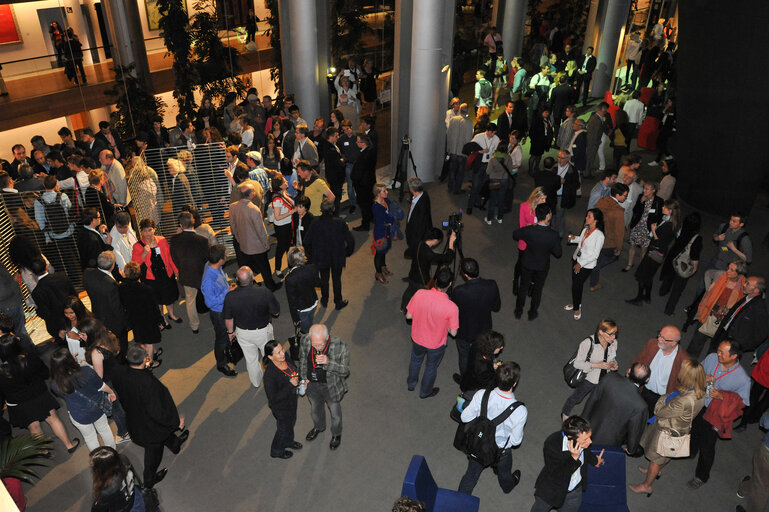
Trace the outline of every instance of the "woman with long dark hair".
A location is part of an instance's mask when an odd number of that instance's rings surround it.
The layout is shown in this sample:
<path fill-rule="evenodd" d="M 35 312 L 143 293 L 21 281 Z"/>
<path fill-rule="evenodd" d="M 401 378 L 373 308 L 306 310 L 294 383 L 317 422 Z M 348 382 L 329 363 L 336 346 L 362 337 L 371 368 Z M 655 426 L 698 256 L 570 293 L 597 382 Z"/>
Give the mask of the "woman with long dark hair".
<path fill-rule="evenodd" d="M 495 386 L 496 370 L 501 363 L 495 360 L 504 348 L 504 337 L 501 333 L 489 330 L 480 334 L 471 347 L 469 355 L 469 363 L 466 370 L 462 375 L 460 383 L 460 390 L 463 392 L 484 389 L 490 389 Z"/>
<path fill-rule="evenodd" d="M 660 271 L 660 278 L 662 282 L 659 292 L 660 296 L 669 295 L 665 308 L 665 314 L 669 316 L 673 314 L 677 304 L 689 280 L 697 271 L 703 244 L 703 238 L 700 234 L 701 222 L 701 215 L 697 212 L 692 212 L 683 219 L 681 231 L 676 240 L 673 244 Z M 673 262 L 678 256 L 687 250 L 692 264 L 688 276 L 682 277 L 674 267 Z"/>
<path fill-rule="evenodd" d="M 288 448 L 297 450 L 302 448 L 302 444 L 294 440 L 294 427 L 296 422 L 297 398 L 297 389 L 299 385 L 299 378 L 296 366 L 287 359 L 283 346 L 275 340 L 270 340 L 265 344 L 263 362 L 265 369 L 263 381 L 269 407 L 277 421 L 277 430 L 272 441 L 270 453 L 273 458 L 289 459 L 293 454 Z"/>
<path fill-rule="evenodd" d="M 103 445 L 115 448 L 116 444 L 105 413 L 103 407 L 107 400 L 112 403 L 116 398 L 114 391 L 108 386 L 103 381 L 90 366 L 79 366 L 67 348 L 59 348 L 51 355 L 51 388 L 54 393 L 65 398 L 71 422 L 81 433 L 87 446 L 91 451 L 100 446 L 97 435 L 101 436 Z M 101 394 L 107 393 L 106 397 Z"/>
<path fill-rule="evenodd" d="M 144 512 L 146 508 L 144 498 L 138 486 L 135 475 L 128 459 L 118 453 L 113 447 L 98 447 L 90 453 L 90 464 L 92 468 L 93 488 L 93 503 L 90 512 Z"/>
<path fill-rule="evenodd" d="M 261 151 L 263 165 L 265 169 L 276 170 L 280 170 L 280 162 L 283 157 L 281 149 L 277 142 L 275 135 L 271 132 L 266 135 L 265 145 Z"/>
<path fill-rule="evenodd" d="M 92 317 L 92 313 L 88 310 L 79 298 L 75 296 L 69 296 L 65 298 L 63 310 L 65 328 L 60 334 L 60 338 L 65 339 L 70 352 L 80 366 L 86 364 L 86 343 L 80 336 L 80 332 L 77 325 L 87 318 Z"/>
<path fill-rule="evenodd" d="M 585 225 L 579 236 L 568 235 L 569 242 L 578 245 L 573 254 L 572 279 L 571 291 L 573 302 L 563 307 L 565 311 L 573 311 L 574 320 L 579 320 L 581 316 L 582 296 L 585 283 L 596 264 L 605 239 L 604 232 L 603 213 L 598 208 L 588 210 L 585 219 Z"/>
<path fill-rule="evenodd" d="M 43 434 L 40 422 L 44 421 L 50 425 L 53 432 L 65 445 L 70 455 L 78 448 L 80 441 L 77 437 L 70 441 L 65 427 L 55 412 L 60 406 L 46 386 L 46 380 L 49 376 L 49 369 L 34 352 L 26 352 L 20 339 L 10 334 L 0 337 L 0 393 L 4 399 L 9 411 L 9 418 L 12 425 L 21 428 L 25 428 L 34 436 Z"/>
<path fill-rule="evenodd" d="M 662 218 L 660 223 L 653 223 L 650 228 L 651 234 L 651 240 L 647 251 L 635 273 L 635 277 L 638 283 L 638 291 L 636 297 L 625 301 L 630 304 L 640 306 L 643 302 L 651 303 L 651 291 L 654 275 L 664 260 L 670 247 L 674 241 L 680 224 L 680 207 L 678 202 L 674 200 L 666 200 L 662 207 Z"/>

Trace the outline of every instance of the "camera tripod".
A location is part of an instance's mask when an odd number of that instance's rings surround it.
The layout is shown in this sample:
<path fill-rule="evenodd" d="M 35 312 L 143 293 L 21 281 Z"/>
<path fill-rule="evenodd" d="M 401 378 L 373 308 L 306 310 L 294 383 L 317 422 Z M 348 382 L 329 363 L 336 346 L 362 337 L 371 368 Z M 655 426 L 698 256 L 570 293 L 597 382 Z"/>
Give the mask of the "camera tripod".
<path fill-rule="evenodd" d="M 411 140 L 407 133 L 402 139 L 402 143 L 400 149 L 393 183 L 391 188 L 396 189 L 395 184 L 399 182 L 399 202 L 402 202 L 407 189 L 408 167 L 409 160 L 414 171 L 414 176 L 418 176 L 416 167 L 410 147 Z"/>

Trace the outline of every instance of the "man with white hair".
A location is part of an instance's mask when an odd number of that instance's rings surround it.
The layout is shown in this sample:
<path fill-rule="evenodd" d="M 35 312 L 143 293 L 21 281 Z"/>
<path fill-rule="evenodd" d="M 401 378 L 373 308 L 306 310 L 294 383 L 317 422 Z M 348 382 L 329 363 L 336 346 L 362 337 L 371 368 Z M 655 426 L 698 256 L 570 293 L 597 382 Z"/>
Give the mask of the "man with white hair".
<path fill-rule="evenodd" d="M 299 367 L 300 378 L 307 386 L 307 395 L 311 405 L 311 414 L 314 426 L 307 434 L 306 441 L 313 441 L 326 427 L 325 406 L 328 406 L 331 416 L 331 440 L 329 446 L 331 450 L 337 449 L 341 443 L 342 419 L 341 400 L 348 389 L 345 378 L 349 375 L 349 349 L 346 343 L 336 336 L 330 336 L 327 326 L 323 324 L 315 324 L 310 329 L 309 334 L 303 336 L 300 346 Z"/>
<path fill-rule="evenodd" d="M 113 187 L 112 194 L 113 203 L 117 206 L 127 206 L 131 201 L 131 197 L 127 185 L 126 174 L 122 164 L 115 157 L 111 150 L 106 149 L 99 152 L 99 161 L 101 164 L 101 170 L 107 174 Z"/>

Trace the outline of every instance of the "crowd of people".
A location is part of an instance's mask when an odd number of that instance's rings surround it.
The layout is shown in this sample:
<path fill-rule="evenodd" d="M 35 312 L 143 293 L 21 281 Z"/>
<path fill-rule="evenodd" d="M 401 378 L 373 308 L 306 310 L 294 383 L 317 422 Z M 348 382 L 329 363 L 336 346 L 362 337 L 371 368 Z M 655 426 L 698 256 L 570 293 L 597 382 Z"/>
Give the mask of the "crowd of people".
<path fill-rule="evenodd" d="M 342 273 L 357 244 L 345 219 L 360 209 L 360 224 L 352 230 L 371 234 L 375 287 L 390 284 L 386 257 L 396 239 L 405 238 L 411 265 L 400 307 L 412 333 L 407 388 L 425 400 L 439 395 L 436 376 L 451 335 L 457 346 L 460 422 L 496 418 L 494 468 L 504 493 L 513 492 L 522 474 L 513 468 L 513 447 L 522 444 L 529 409 L 514 396 L 522 373 L 518 363 L 500 360 L 505 336 L 493 330 L 493 313 L 501 310 L 501 293 L 495 280 L 483 278 L 477 260 L 457 257 L 461 225 L 449 223 L 448 235 L 433 226 L 430 197 L 419 177 L 407 180 L 412 202 L 403 210 L 376 176 L 378 141 L 374 118 L 368 114 L 355 123 L 348 118 L 357 70 L 349 69 L 337 76 L 340 103 L 328 120 L 316 118 L 311 129 L 289 94 L 277 105 L 252 89 L 240 103 L 232 92 L 219 110 L 206 97 L 194 120 L 181 116 L 170 131 L 158 119 L 128 145 L 104 122 L 75 141 L 69 128 L 60 129 L 61 143 L 51 146 L 36 135 L 30 159 L 20 143 L 0 174 L 3 201 L 15 232 L 8 249 L 28 296 L 56 346 L 46 366 L 25 331 L 24 297 L 17 281 L 2 267 L 2 314 L 0 318 L 0 387 L 11 425 L 38 436 L 45 421 L 70 454 L 79 447 L 56 412 L 65 401 L 69 418 L 92 454 L 95 510 L 122 510 L 145 502 L 139 488 L 151 489 L 168 474 L 161 466 L 164 447 L 177 454 L 190 434 L 168 390 L 151 371 L 161 365 L 163 332 L 185 322 L 177 306 L 182 296 L 190 334 L 199 335 L 202 314 L 210 317 L 216 368 L 225 377 L 237 376 L 236 364 L 242 357 L 253 388 L 263 387 L 277 426 L 269 456 L 286 460 L 303 447 L 294 434 L 299 396 L 308 396 L 313 426 L 304 439 L 310 443 L 326 430 L 326 408 L 330 414 L 329 450 L 341 447 L 342 403 L 350 370 L 350 348 L 316 319 L 317 310 L 329 307 L 331 278 L 336 311 L 350 304 L 342 291 Z M 593 334 L 579 342 L 571 365 L 579 375 L 562 410 L 562 426 L 544 441 L 544 466 L 536 481 L 534 510 L 579 510 L 589 465 L 602 466 L 604 457 L 589 450 L 591 442 L 622 447 L 629 455 L 646 457 L 645 480 L 630 490 L 649 495 L 662 467 L 679 455 L 668 445 L 688 435 L 699 465 L 688 486 L 696 490 L 708 481 L 718 438 L 731 437 L 732 421 L 742 417 L 737 432 L 760 420 L 766 427 L 769 402 L 769 326 L 763 277 L 747 273 L 754 253 L 744 213 L 737 212 L 711 237 L 718 249 L 712 261 L 699 265 L 704 243 L 697 212 L 683 216 L 675 194 L 675 160 L 667 159 L 674 132 L 671 109 L 660 109 L 662 182 L 638 179 L 641 158 L 629 146 L 658 104 L 675 98 L 671 76 L 654 72 L 660 85 L 653 100 L 633 91 L 623 107 L 599 101 L 586 122 L 576 116 L 580 91 L 584 107 L 595 57 L 572 58 L 571 46 L 553 44 L 552 56 L 530 80 L 524 64 L 509 79 L 486 84 L 489 69 L 478 70 L 476 126 L 468 119 L 468 104 L 454 98 L 446 115 L 449 193 L 468 195 L 467 214 L 486 210 L 485 225 L 500 224 L 513 207 L 513 195 L 523 163 L 522 144 L 530 141 L 528 172 L 534 185 L 521 206 L 513 236 L 519 250 L 513 286 L 516 319 L 520 319 L 529 297 L 528 321 L 536 322 L 552 258 L 563 258 L 563 241 L 575 245 L 571 258 L 571 302 L 562 308 L 581 320 L 586 281 L 592 294 L 601 291 L 600 270 L 620 258 L 626 243 L 630 246 L 626 271 L 635 270 L 638 292 L 628 303 L 647 308 L 658 269 L 671 315 L 692 276 L 698 282 L 685 327 L 663 326 L 623 373 L 617 362 L 619 322 L 603 317 Z M 275 294 L 283 286 L 296 336 L 285 346 L 271 324 L 282 311 Z M 197 145 L 217 146 L 225 162 L 207 179 L 195 160 Z M 145 448 L 142 478 L 114 449 L 129 441 Z M 588 200 L 584 221 L 576 234 L 567 233 L 566 214 L 583 194 Z M 471 456 L 458 490 L 471 494 L 485 467 Z M 739 490 L 755 504 L 767 499 L 756 469 Z M 569 90 L 563 97 L 550 83 L 551 64 Z M 752 353 L 757 363 L 750 376 L 739 362 L 744 353 Z M 698 327 L 685 351 L 680 345 L 683 331 L 696 322 Z M 614 147 L 615 169 L 605 159 L 607 141 Z M 232 278 L 223 269 L 233 255 L 238 267 Z M 489 117 L 495 102 L 505 107 L 494 123 Z M 90 311 L 77 296 L 81 288 L 88 293 Z M 706 341 L 709 349 L 701 363 L 697 360 Z M 458 276 L 446 266 L 457 258 Z M 581 416 L 571 411 L 586 399 Z M 769 441 L 758 449 L 764 462 Z M 0 433 L 11 432 L 3 418 Z M 557 159 L 545 154 L 557 147 Z"/>

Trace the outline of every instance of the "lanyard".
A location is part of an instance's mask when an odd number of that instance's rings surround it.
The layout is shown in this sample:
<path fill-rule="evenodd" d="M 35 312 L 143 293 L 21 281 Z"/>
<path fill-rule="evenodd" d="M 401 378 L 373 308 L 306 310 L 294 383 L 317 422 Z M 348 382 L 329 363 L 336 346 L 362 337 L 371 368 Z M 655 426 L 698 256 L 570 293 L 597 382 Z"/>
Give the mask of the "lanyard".
<path fill-rule="evenodd" d="M 719 380 L 720 379 L 733 372 L 737 369 L 739 365 L 735 365 L 735 367 L 727 372 L 716 378 L 715 376 L 717 372 L 720 365 L 720 363 L 718 363 L 713 375 L 714 381 L 714 382 Z"/>
<path fill-rule="evenodd" d="M 592 230 L 587 231 L 587 233 L 583 238 L 580 243 L 580 251 L 585 241 L 597 228 L 593 228 Z"/>
<path fill-rule="evenodd" d="M 276 368 L 284 374 L 290 379 L 297 376 L 297 372 L 292 370 L 292 372 L 291 373 L 287 372 L 284 370 L 278 367 L 276 363 Z M 288 369 L 291 370 L 291 367 L 289 366 L 288 365 Z"/>
<path fill-rule="evenodd" d="M 330 343 L 329 344 L 327 340 L 326 346 L 322 352 L 315 351 L 317 350 L 313 346 L 312 349 L 314 356 L 320 355 L 325 355 L 329 349 Z M 312 359 L 313 368 L 316 368 L 316 358 L 314 357 Z"/>

